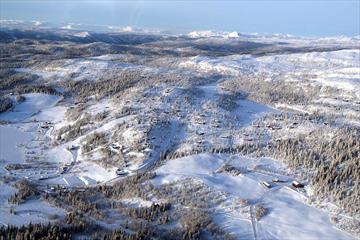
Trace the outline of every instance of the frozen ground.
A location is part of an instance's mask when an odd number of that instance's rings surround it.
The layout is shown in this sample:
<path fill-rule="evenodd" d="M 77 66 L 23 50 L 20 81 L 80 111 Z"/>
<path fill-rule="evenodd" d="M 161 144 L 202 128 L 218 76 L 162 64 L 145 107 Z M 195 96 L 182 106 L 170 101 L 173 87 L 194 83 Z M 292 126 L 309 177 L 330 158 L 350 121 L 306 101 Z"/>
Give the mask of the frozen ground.
<path fill-rule="evenodd" d="M 236 236 L 237 239 L 249 239 L 253 238 L 260 239 L 317 239 L 321 238 L 330 239 L 355 239 L 346 233 L 334 227 L 330 220 L 329 214 L 312 206 L 307 203 L 307 196 L 306 192 L 300 192 L 291 187 L 291 182 L 293 179 L 282 165 L 276 160 L 263 158 L 257 159 L 237 155 L 231 156 L 222 154 L 218 155 L 210 154 L 200 154 L 168 161 L 167 163 L 156 170 L 157 176 L 153 181 L 154 185 L 168 184 L 172 182 L 188 179 L 195 181 L 200 181 L 214 191 L 225 192 L 228 200 L 240 199 L 247 200 L 249 204 L 240 208 L 233 209 L 231 204 L 225 204 L 214 209 L 214 213 L 219 224 Z M 237 176 L 233 176 L 228 173 L 217 173 L 217 170 L 225 163 L 239 168 L 246 169 L 246 173 Z M 270 210 L 260 221 L 255 220 L 251 212 L 254 205 L 261 204 Z M 268 181 L 273 185 L 271 189 L 268 189 L 261 184 L 262 181 Z M 285 181 L 282 183 L 271 183 L 272 178 L 279 178 Z M 261 171 L 261 169 L 266 169 L 266 171 Z"/>
<path fill-rule="evenodd" d="M 8 203 L 8 198 L 17 191 L 7 184 L 2 183 L 0 186 L 0 213 L 1 217 L 0 220 L 0 224 L 4 226 L 13 225 L 19 226 L 31 223 L 42 223 L 46 224 L 49 222 L 55 221 L 65 217 L 65 210 L 60 208 L 52 207 L 47 203 L 38 199 L 30 200 L 20 205 L 16 205 Z M 11 213 L 10 210 L 11 209 L 16 213 Z"/>
<path fill-rule="evenodd" d="M 360 60 L 359 39 L 339 38 L 307 39 L 284 35 L 262 35 L 204 31 L 158 40 L 147 40 L 148 36 L 126 35 L 125 40 L 137 39 L 138 44 L 108 44 L 118 40 L 114 35 L 105 43 L 99 34 L 97 43 L 91 42 L 94 32 L 74 31 L 68 37 L 66 29 L 61 29 L 67 41 L 40 44 L 33 40 L 16 39 L 22 47 L 31 46 L 30 54 L 18 54 L 8 63 L 10 72 L 2 94 L 12 100 L 15 106 L 0 115 L 0 225 L 22 224 L 60 220 L 71 210 L 81 211 L 75 203 L 68 209 L 60 209 L 48 204 L 41 197 L 29 199 L 20 205 L 9 204 L 7 199 L 17 191 L 13 186 L 16 181 L 26 179 L 36 184 L 41 194 L 53 194 L 58 185 L 57 193 L 74 194 L 77 204 L 91 204 L 91 210 L 104 203 L 106 216 L 91 211 L 83 213 L 85 217 L 114 230 L 125 222 L 139 221 L 136 216 L 141 211 L 153 211 L 158 200 L 151 195 L 163 187 L 175 185 L 186 193 L 186 184 L 194 189 L 194 202 L 184 206 L 172 205 L 169 214 L 196 206 L 197 197 L 210 203 L 207 210 L 216 224 L 239 239 L 354 239 L 351 235 L 337 228 L 344 218 L 356 221 L 330 202 L 324 201 L 316 207 L 310 180 L 299 169 L 291 170 L 281 160 L 262 156 L 273 153 L 272 147 L 283 140 L 312 135 L 318 130 L 324 131 L 330 139 L 337 128 L 360 126 Z M 123 198 L 100 199 L 98 195 L 79 200 L 83 192 L 109 187 L 111 193 L 118 184 L 149 171 L 156 171 L 156 177 L 150 181 L 155 187 L 141 196 L 134 196 L 132 190 Z M 58 90 L 59 96 L 40 93 L 24 93 L 25 102 L 17 102 L 16 92 L 44 91 L 44 86 Z M 259 205 L 267 208 L 267 213 L 258 220 L 256 216 Z M 294 188 L 291 184 L 294 179 L 307 185 L 304 189 Z M 165 229 L 181 225 L 180 221 L 160 226 Z M 209 191 L 209 196 L 197 190 L 198 185 Z M 32 60 L 23 65 L 19 60 L 27 56 Z M 123 216 L 117 211 L 119 206 L 129 212 Z M 48 55 L 36 55 L 33 51 L 49 51 Z M 298 89 L 307 93 L 300 96 L 295 95 Z M 208 197 L 219 196 L 218 203 Z M 138 187 L 133 179 L 128 186 Z M 313 87 L 317 92 L 311 96 Z M 269 189 L 264 182 L 271 184 Z M 338 218 L 336 223 L 333 214 Z"/>
<path fill-rule="evenodd" d="M 344 50 L 329 52 L 317 52 L 293 54 L 287 54 L 259 57 L 255 57 L 248 55 L 235 55 L 218 58 L 213 58 L 197 56 L 185 61 L 179 63 L 179 67 L 193 69 L 203 72 L 214 72 L 237 76 L 246 73 L 267 74 L 269 79 L 275 79 L 280 75 L 288 74 L 286 81 L 305 81 L 316 82 L 328 86 L 330 86 L 359 94 L 360 84 L 359 80 L 360 76 L 360 49 L 353 50 Z M 305 74 L 312 76 L 312 78 L 300 78 Z"/>
<path fill-rule="evenodd" d="M 16 105 L 10 112 L 2 113 L 0 116 L 0 120 L 12 122 L 18 122 L 22 121 L 27 120 L 32 116 L 40 112 L 40 118 L 44 118 L 44 114 L 47 115 L 52 119 L 58 114 L 62 113 L 57 111 L 60 109 L 51 109 L 54 111 L 49 113 L 49 109 L 53 107 L 54 104 L 60 100 L 60 97 L 56 96 L 36 93 L 30 94 L 24 94 L 26 101 Z"/>
<path fill-rule="evenodd" d="M 20 163 L 24 161 L 24 152 L 19 148 L 22 146 L 20 145 L 30 141 L 33 137 L 31 133 L 27 133 L 20 130 L 15 126 L 0 125 L 0 157 L 1 161 L 16 163 Z"/>
<path fill-rule="evenodd" d="M 27 159 L 30 151 L 35 153 L 38 147 L 37 140 L 39 133 L 36 127 L 28 125 L 37 125 L 36 122 L 28 124 L 30 118 L 37 114 L 44 116 L 42 111 L 49 113 L 54 105 L 58 102 L 60 97 L 42 94 L 25 94 L 26 101 L 15 106 L 12 111 L 0 114 L 0 119 L 13 123 L 0 126 L 0 156 L 1 160 L 0 164 L 1 178 L 0 190 L 1 194 L 1 205 L 0 203 L 1 218 L 0 223 L 4 225 L 20 225 L 40 222 L 47 223 L 50 218 L 62 218 L 65 214 L 63 209 L 53 208 L 46 203 L 38 199 L 31 200 L 18 206 L 8 203 L 8 198 L 17 191 L 15 188 L 11 187 L 12 181 L 8 182 L 7 178 L 23 179 L 27 178 L 31 178 L 37 173 L 29 168 L 26 172 L 11 171 L 5 169 L 6 164 L 24 164 L 28 162 Z M 51 118 L 45 120 L 49 121 L 54 119 L 55 111 L 50 114 Z M 10 208 L 14 210 L 15 214 L 10 212 Z M 33 169 L 39 166 L 37 163 Z M 41 167 L 36 171 L 41 171 Z"/>
<path fill-rule="evenodd" d="M 9 123 L 0 126 L 0 168 L 1 180 L 0 187 L 1 197 L 0 212 L 1 218 L 0 223 L 4 225 L 20 225 L 41 222 L 45 223 L 56 219 L 60 219 L 64 217 L 65 213 L 63 209 L 55 208 L 40 199 L 33 199 L 17 206 L 12 204 L 8 203 L 8 198 L 18 190 L 10 186 L 14 180 L 26 179 L 36 182 L 46 190 L 49 186 L 58 184 L 70 187 L 75 187 L 95 184 L 99 181 L 104 181 L 117 176 L 110 173 L 101 167 L 95 164 L 84 162 L 78 166 L 74 166 L 74 170 L 61 175 L 59 173 L 60 166 L 68 162 L 76 161 L 76 157 L 62 145 L 52 149 L 49 140 L 51 140 L 54 124 L 61 124 L 64 120 L 64 115 L 66 110 L 65 106 L 58 105 L 60 97 L 44 94 L 24 94 L 25 101 L 16 105 L 12 110 L 5 113 L 0 114 L 0 119 Z M 9 164 L 24 164 L 30 168 L 15 170 L 6 170 L 5 167 Z M 10 208 L 14 210 L 15 214 L 10 212 Z M 49 125 L 44 129 L 45 125 Z"/>

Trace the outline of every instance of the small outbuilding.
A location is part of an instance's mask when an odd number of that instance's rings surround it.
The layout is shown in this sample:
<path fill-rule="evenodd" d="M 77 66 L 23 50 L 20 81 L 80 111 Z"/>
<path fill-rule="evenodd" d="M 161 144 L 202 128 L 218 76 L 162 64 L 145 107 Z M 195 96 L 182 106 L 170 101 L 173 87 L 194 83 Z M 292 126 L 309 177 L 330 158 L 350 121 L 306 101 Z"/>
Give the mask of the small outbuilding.
<path fill-rule="evenodd" d="M 296 188 L 302 188 L 305 186 L 303 184 L 297 181 L 293 181 L 292 183 L 292 187 L 293 186 Z"/>
<path fill-rule="evenodd" d="M 262 185 L 266 187 L 267 188 L 271 188 L 272 187 L 270 183 L 266 181 L 262 181 Z"/>
<path fill-rule="evenodd" d="M 129 172 L 121 169 L 117 169 L 116 172 L 117 175 L 120 176 L 125 176 L 129 174 Z"/>

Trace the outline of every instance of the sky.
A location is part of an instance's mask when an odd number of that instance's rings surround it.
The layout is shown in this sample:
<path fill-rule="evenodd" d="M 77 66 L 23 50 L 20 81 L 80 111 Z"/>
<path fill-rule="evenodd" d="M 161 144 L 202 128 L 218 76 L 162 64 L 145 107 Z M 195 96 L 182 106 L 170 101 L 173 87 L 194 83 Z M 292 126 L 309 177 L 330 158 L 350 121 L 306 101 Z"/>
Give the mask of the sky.
<path fill-rule="evenodd" d="M 0 0 L 0 19 L 7 19 L 31 21 L 37 20 L 55 23 L 75 23 L 95 25 L 108 25 L 124 27 L 126 26 L 166 30 L 176 33 L 197 30 L 236 31 L 244 33 L 278 33 L 302 36 L 333 36 L 337 35 L 354 36 L 360 35 L 360 0 L 279 0 L 275 1 L 267 0 L 227 0 L 223 1 L 207 0 L 192 1 L 188 0 L 176 1 L 116 1 L 56 0 Z"/>

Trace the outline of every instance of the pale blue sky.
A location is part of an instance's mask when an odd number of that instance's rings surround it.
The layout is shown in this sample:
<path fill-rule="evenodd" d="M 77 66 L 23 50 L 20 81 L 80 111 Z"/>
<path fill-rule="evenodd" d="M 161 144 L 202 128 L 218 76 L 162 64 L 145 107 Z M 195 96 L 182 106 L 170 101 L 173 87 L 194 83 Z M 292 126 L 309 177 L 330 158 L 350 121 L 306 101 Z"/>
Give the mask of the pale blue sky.
<path fill-rule="evenodd" d="M 351 36 L 360 35 L 360 0 L 312 0 L 245 1 L 241 0 L 225 1 L 192 1 L 188 0 L 178 1 L 96 1 L 79 0 L 75 1 L 39 0 L 0 0 L 0 19 L 39 20 L 51 22 L 67 22 L 89 24 L 146 27 L 144 28 L 158 28 L 175 32 L 184 32 L 194 30 L 211 30 L 268 33 L 285 33 L 304 36 L 323 36 L 344 35 Z"/>

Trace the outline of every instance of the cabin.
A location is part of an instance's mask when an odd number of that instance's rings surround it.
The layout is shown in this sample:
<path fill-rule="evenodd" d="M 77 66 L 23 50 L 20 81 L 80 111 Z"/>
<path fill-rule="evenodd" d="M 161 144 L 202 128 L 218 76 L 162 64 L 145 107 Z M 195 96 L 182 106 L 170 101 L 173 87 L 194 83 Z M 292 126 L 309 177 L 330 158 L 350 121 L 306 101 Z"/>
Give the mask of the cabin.
<path fill-rule="evenodd" d="M 110 147 L 116 150 L 122 149 L 122 145 L 121 145 L 117 143 L 113 143 L 109 146 L 112 146 Z"/>
<path fill-rule="evenodd" d="M 116 150 L 120 149 L 120 146 L 116 145 L 111 145 L 112 148 Z"/>
<path fill-rule="evenodd" d="M 156 119 L 151 119 L 150 123 L 151 122 L 153 124 L 157 124 L 159 121 Z"/>
<path fill-rule="evenodd" d="M 293 186 L 296 188 L 302 188 L 305 186 L 303 184 L 297 181 L 293 181 L 292 183 L 292 187 Z"/>
<path fill-rule="evenodd" d="M 46 189 L 45 191 L 48 195 L 52 196 L 56 195 L 55 188 L 53 187 L 49 188 L 51 189 Z"/>
<path fill-rule="evenodd" d="M 202 144 L 204 142 L 202 140 L 198 140 L 197 142 L 198 144 Z"/>
<path fill-rule="evenodd" d="M 129 172 L 121 169 L 117 169 L 116 172 L 117 175 L 120 176 L 125 176 L 129 174 Z"/>
<path fill-rule="evenodd" d="M 65 173 L 68 169 L 68 166 L 62 166 L 60 169 L 60 174 L 61 174 Z"/>
<path fill-rule="evenodd" d="M 180 112 L 175 115 L 181 118 L 185 117 L 185 114 L 184 114 Z"/>
<path fill-rule="evenodd" d="M 261 184 L 267 188 L 271 189 L 270 188 L 272 187 L 271 184 L 266 181 L 262 181 Z"/>
<path fill-rule="evenodd" d="M 78 150 L 79 148 L 79 146 L 71 145 L 73 146 L 69 147 L 70 152 L 71 151 Z"/>
<path fill-rule="evenodd" d="M 47 176 L 43 176 L 43 175 L 39 177 L 38 180 L 41 180 L 39 181 L 49 179 L 49 177 Z"/>
<path fill-rule="evenodd" d="M 65 165 L 61 167 L 61 170 L 65 171 L 69 169 L 67 168 L 70 166 L 67 165 Z"/>
<path fill-rule="evenodd" d="M 285 181 L 278 178 L 274 178 L 273 180 L 272 178 L 272 182 L 276 183 L 285 182 Z"/>

